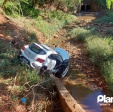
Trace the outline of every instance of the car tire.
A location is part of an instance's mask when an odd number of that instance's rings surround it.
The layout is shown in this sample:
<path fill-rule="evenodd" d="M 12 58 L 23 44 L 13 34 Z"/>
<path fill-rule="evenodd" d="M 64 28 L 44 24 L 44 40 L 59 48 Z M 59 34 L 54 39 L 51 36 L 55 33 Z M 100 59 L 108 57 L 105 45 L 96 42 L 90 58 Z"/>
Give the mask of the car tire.
<path fill-rule="evenodd" d="M 47 70 L 47 66 L 42 66 L 40 69 L 39 73 L 40 75 Z"/>
<path fill-rule="evenodd" d="M 62 77 L 60 73 L 58 72 L 56 72 L 55 75 L 55 77 L 60 78 Z"/>

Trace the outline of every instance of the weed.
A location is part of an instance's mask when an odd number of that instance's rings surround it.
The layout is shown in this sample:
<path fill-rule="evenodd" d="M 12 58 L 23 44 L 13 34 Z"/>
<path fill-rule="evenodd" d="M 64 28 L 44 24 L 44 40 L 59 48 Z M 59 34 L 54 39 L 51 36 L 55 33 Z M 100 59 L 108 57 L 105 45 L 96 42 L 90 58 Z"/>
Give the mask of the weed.
<path fill-rule="evenodd" d="M 40 81 L 41 80 L 40 77 L 39 75 L 38 77 L 37 70 L 31 70 L 26 67 L 27 66 L 20 67 L 22 66 L 18 67 L 18 84 L 21 85 L 25 84 L 27 82 L 31 83 L 29 84 L 34 84 Z"/>
<path fill-rule="evenodd" d="M 104 76 L 107 83 L 109 87 L 109 89 L 113 91 L 113 61 L 111 59 L 110 61 L 104 62 L 103 63 L 101 66 L 101 70 Z"/>
<path fill-rule="evenodd" d="M 29 42 L 30 43 L 36 42 L 37 40 L 36 34 L 33 32 L 29 32 L 29 35 L 27 39 Z"/>
<path fill-rule="evenodd" d="M 107 56 L 111 55 L 112 51 L 112 49 L 108 42 L 106 41 L 105 40 L 105 39 L 98 37 L 93 37 L 91 38 L 92 37 L 86 39 L 87 45 L 86 44 L 87 48 L 87 49 L 90 54 L 92 58 L 93 63 L 97 64 L 97 61 L 98 63 L 107 58 Z"/>
<path fill-rule="evenodd" d="M 91 30 L 87 30 L 79 27 L 74 29 L 73 29 L 68 33 L 71 37 L 75 37 L 75 39 L 82 41 L 86 40 L 84 39 L 88 37 L 89 37 L 90 31 Z"/>
<path fill-rule="evenodd" d="M 112 20 L 113 16 L 113 13 L 112 12 L 113 10 L 110 10 L 108 12 L 107 10 L 105 16 L 103 16 L 100 18 L 96 19 L 96 22 L 104 24 L 102 23 L 108 23 L 113 22 L 113 18 Z"/>
<path fill-rule="evenodd" d="M 91 29 L 92 30 L 88 30 L 81 28 L 76 28 L 72 30 L 69 32 L 69 36 L 70 35 L 76 39 L 83 41 L 84 41 L 88 52 L 90 55 L 91 60 L 101 71 L 103 76 L 104 76 L 107 83 L 111 91 L 112 90 L 113 92 L 113 60 L 112 62 L 113 58 L 113 52 L 112 54 L 113 49 L 113 46 L 112 37 L 108 36 L 106 37 L 98 34 L 97 36 L 97 34 L 95 35 L 93 30 Z"/>
<path fill-rule="evenodd" d="M 106 30 L 107 34 L 108 34 L 113 36 L 113 29 L 108 29 Z"/>

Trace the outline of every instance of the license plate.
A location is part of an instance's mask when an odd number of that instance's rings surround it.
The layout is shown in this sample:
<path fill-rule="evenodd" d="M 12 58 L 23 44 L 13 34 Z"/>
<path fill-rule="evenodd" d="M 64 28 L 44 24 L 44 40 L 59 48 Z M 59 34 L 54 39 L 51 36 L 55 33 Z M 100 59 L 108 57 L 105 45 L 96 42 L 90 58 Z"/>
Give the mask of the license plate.
<path fill-rule="evenodd" d="M 28 64 L 28 61 L 24 58 L 23 57 L 23 61 Z"/>

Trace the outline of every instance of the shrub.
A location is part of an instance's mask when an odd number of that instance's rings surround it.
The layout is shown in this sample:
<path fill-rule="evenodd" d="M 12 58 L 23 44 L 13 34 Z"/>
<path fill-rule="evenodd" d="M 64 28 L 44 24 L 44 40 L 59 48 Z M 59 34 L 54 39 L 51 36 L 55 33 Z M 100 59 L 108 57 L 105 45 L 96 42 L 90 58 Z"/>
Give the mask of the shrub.
<path fill-rule="evenodd" d="M 112 38 L 110 37 L 103 38 L 96 36 L 98 37 L 88 38 L 86 39 L 86 43 L 87 41 L 86 46 L 88 51 L 91 57 L 92 62 L 96 65 L 98 66 L 101 71 L 103 76 L 104 76 L 107 83 L 111 91 L 112 90 L 113 92 L 113 55 L 112 50 L 113 52 Z"/>
<path fill-rule="evenodd" d="M 1 7 L 4 0 L 0 0 L 0 7 Z"/>
<path fill-rule="evenodd" d="M 72 37 L 76 37 L 74 38 L 80 41 L 85 41 L 85 38 L 89 37 L 90 33 L 90 30 L 87 30 L 79 27 L 77 28 L 72 29 L 68 34 Z"/>
<path fill-rule="evenodd" d="M 100 18 L 96 19 L 96 22 L 104 24 L 102 23 L 108 23 L 113 22 L 113 18 L 112 20 L 113 16 L 113 12 L 112 14 L 113 10 L 107 11 L 109 10 L 107 10 L 105 15 Z"/>
<path fill-rule="evenodd" d="M 67 14 L 60 11 L 56 12 L 58 11 L 52 11 L 54 12 L 50 12 L 48 18 L 49 22 L 42 20 L 44 19 L 40 16 L 38 17 L 36 23 L 35 22 L 35 27 L 41 31 L 44 35 L 45 37 L 49 37 L 56 33 L 58 29 L 60 29 L 66 25 L 66 24 L 75 20 L 76 20 L 76 17 L 73 16 L 68 14 L 66 15 Z"/>
<path fill-rule="evenodd" d="M 27 82 L 31 83 L 29 84 L 34 84 L 40 81 L 42 79 L 38 76 L 37 71 L 38 70 L 31 70 L 29 69 L 25 66 L 19 66 L 18 69 L 18 84 L 21 85 L 25 84 Z"/>
<path fill-rule="evenodd" d="M 20 13 L 18 12 L 20 12 L 18 4 L 17 4 L 15 0 L 14 2 L 8 1 L 5 5 L 5 10 L 6 14 L 10 15 L 14 17 L 16 17 L 20 15 Z"/>
<path fill-rule="evenodd" d="M 111 59 L 110 61 L 104 62 L 103 63 L 101 66 L 101 70 L 103 75 L 104 75 L 106 81 L 109 87 L 109 89 L 113 91 L 113 61 Z"/>
<path fill-rule="evenodd" d="M 110 45 L 109 46 L 109 41 L 108 43 L 105 39 L 98 37 L 90 37 L 86 39 L 87 44 L 86 42 L 87 49 L 91 56 L 92 61 L 93 63 L 98 64 L 108 57 L 110 54 L 111 56 L 112 50 L 112 49 Z"/>
<path fill-rule="evenodd" d="M 108 29 L 106 30 L 107 34 L 108 34 L 113 36 L 113 29 Z"/>

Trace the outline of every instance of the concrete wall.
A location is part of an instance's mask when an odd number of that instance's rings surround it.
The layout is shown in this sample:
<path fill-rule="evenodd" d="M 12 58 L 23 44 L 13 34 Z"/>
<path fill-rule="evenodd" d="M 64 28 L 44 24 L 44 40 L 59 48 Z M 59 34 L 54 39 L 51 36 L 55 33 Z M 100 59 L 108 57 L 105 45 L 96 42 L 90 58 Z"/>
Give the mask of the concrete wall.
<path fill-rule="evenodd" d="M 64 111 L 65 112 L 85 112 L 85 111 L 75 100 L 70 94 L 64 86 L 59 80 L 60 79 L 55 78 L 52 74 L 51 76 L 53 80 L 54 79 L 56 86 L 58 94 L 58 95 L 60 99 L 61 104 Z"/>

